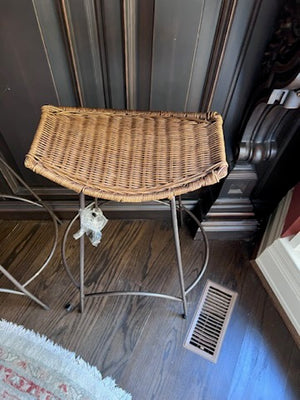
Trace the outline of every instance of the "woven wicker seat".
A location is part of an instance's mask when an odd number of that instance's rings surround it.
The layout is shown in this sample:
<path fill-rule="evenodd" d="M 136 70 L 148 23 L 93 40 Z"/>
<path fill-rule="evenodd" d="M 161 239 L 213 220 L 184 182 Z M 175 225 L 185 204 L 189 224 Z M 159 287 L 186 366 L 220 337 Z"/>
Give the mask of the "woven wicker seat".
<path fill-rule="evenodd" d="M 227 167 L 223 142 L 222 117 L 216 113 L 173 113 L 122 111 L 44 106 L 40 123 L 29 153 L 26 158 L 25 165 L 34 171 L 65 187 L 94 197 L 117 201 L 140 202 L 173 197 L 217 182 L 227 174 Z"/>

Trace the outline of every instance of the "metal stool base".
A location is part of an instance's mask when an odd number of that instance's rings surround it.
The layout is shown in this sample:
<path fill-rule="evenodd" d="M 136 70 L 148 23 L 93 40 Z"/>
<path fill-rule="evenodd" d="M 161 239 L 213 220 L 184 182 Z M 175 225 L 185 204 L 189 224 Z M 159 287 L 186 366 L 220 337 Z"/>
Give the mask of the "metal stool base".
<path fill-rule="evenodd" d="M 4 194 L 0 193 L 0 198 L 5 199 L 9 199 L 16 200 L 31 204 L 38 207 L 43 208 L 47 211 L 51 218 L 53 223 L 54 233 L 54 237 L 52 247 L 49 254 L 44 262 L 34 275 L 32 275 L 23 285 L 17 280 L 0 264 L 0 271 L 16 286 L 18 290 L 7 289 L 5 288 L 0 288 L 0 292 L 20 295 L 24 295 L 28 297 L 39 305 L 46 310 L 50 308 L 35 296 L 26 288 L 33 280 L 37 278 L 49 263 L 53 255 L 57 245 L 58 239 L 58 227 L 57 222 L 62 223 L 53 212 L 40 198 L 22 179 L 0 156 L 0 163 L 4 165 L 10 172 L 31 194 L 37 201 L 33 201 L 19 196 L 9 195 Z"/>
<path fill-rule="evenodd" d="M 182 303 L 183 309 L 183 317 L 186 318 L 187 314 L 187 306 L 186 295 L 197 285 L 204 273 L 208 264 L 209 252 L 208 239 L 201 225 L 201 223 L 193 213 L 182 205 L 181 199 L 179 199 L 179 204 L 177 207 L 175 197 L 170 200 L 172 222 L 175 246 L 177 261 L 179 282 L 181 294 L 180 297 L 162 293 L 135 291 L 110 291 L 86 293 L 84 283 L 84 235 L 80 239 L 80 255 L 79 272 L 80 270 L 79 282 L 77 282 L 71 272 L 66 259 L 66 244 L 69 232 L 72 226 L 79 216 L 79 213 L 71 220 L 65 232 L 62 243 L 62 259 L 64 267 L 74 286 L 79 290 L 80 294 L 79 311 L 84 312 L 85 298 L 88 297 L 97 296 L 101 297 L 108 296 L 128 296 L 126 295 L 156 297 L 164 299 L 178 301 Z M 204 257 L 202 266 L 200 272 L 194 281 L 186 288 L 185 287 L 181 253 L 177 217 L 177 208 L 180 213 L 180 226 L 183 220 L 182 215 L 182 210 L 186 212 L 198 225 L 202 233 L 204 240 Z M 85 196 L 81 191 L 80 196 L 80 210 L 85 209 Z M 66 307 L 70 312 L 73 308 L 69 303 Z M 158 202 L 168 205 L 165 201 L 159 201 Z"/>

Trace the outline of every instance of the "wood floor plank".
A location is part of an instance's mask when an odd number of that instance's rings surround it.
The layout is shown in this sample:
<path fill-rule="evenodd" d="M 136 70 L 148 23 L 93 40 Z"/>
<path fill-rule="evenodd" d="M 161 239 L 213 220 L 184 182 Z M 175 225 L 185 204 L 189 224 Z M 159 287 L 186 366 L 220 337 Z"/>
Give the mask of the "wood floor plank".
<path fill-rule="evenodd" d="M 145 400 L 211 400 L 270 399 L 295 400 L 299 398 L 299 374 L 300 356 L 299 351 L 271 301 L 251 267 L 247 247 L 243 242 L 210 241 L 211 254 L 209 264 L 203 279 L 188 295 L 188 320 L 181 318 L 182 307 L 180 303 L 160 299 L 139 297 L 87 298 L 85 314 L 65 312 L 64 305 L 71 300 L 75 305 L 78 301 L 78 293 L 71 283 L 61 264 L 60 251 L 58 247 L 51 262 L 37 280 L 29 284 L 29 289 L 52 308 L 47 312 L 25 297 L 0 293 L 0 317 L 17 323 L 46 335 L 59 344 L 75 352 L 92 364 L 97 366 L 104 376 L 113 376 L 119 385 L 132 393 L 134 399 Z M 171 225 L 168 221 L 117 221 L 110 221 L 104 231 L 102 243 L 97 249 L 86 242 L 86 281 L 87 291 L 126 289 L 131 290 L 147 290 L 176 294 L 180 294 Z M 218 361 L 214 364 L 185 349 L 183 343 L 190 323 L 207 278 L 238 292 L 238 299 L 222 347 Z M 2 221 L 0 225 L 0 261 L 9 264 L 10 272 L 20 277 L 31 273 L 44 258 L 51 246 L 51 223 L 35 221 Z M 182 229 L 181 234 L 182 252 L 184 263 L 185 277 L 188 285 L 197 275 L 203 254 L 203 242 L 192 240 L 188 230 Z M 78 275 L 78 243 L 71 238 L 78 227 L 75 223 L 68 240 L 66 254 L 71 270 Z M 67 222 L 59 228 L 60 242 Z M 0 285 L 8 284 L 5 277 L 0 276 Z"/>

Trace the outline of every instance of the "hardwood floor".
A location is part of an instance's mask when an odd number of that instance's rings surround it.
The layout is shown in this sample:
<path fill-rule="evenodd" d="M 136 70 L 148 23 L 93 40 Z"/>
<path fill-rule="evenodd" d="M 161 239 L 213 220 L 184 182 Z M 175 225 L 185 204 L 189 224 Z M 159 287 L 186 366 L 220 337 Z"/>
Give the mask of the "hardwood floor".
<path fill-rule="evenodd" d="M 189 314 L 187 320 L 181 318 L 182 309 L 180 303 L 158 299 L 140 297 L 88 298 L 83 316 L 76 311 L 69 313 L 63 307 L 70 300 L 75 304 L 78 300 L 78 294 L 61 265 L 59 248 L 41 276 L 29 286 L 29 290 L 51 306 L 50 311 L 45 311 L 26 297 L 0 293 L 0 317 L 47 335 L 52 340 L 83 357 L 88 362 L 97 366 L 104 376 L 111 375 L 121 387 L 132 393 L 134 400 L 222 400 L 226 399 L 239 400 L 287 400 L 300 398 L 299 372 L 300 352 L 250 265 L 247 247 L 243 242 L 210 241 L 211 254 L 208 268 L 201 282 L 188 296 Z M 152 290 L 179 294 L 172 231 L 169 223 L 162 221 L 123 221 L 111 220 L 105 229 L 101 245 L 96 249 L 87 243 L 86 265 L 87 285 L 90 291 L 108 289 Z M 238 298 L 216 365 L 183 348 L 183 342 L 207 277 L 239 293 Z M 43 259 L 51 245 L 52 232 L 50 223 L 35 221 L 2 221 L 0 225 L 0 261 L 16 278 L 24 281 Z M 203 250 L 201 241 L 193 241 L 188 231 L 183 229 L 181 238 L 186 282 L 190 282 L 196 274 Z M 67 248 L 67 257 L 72 270 L 77 271 L 78 243 L 70 239 Z M 12 287 L 5 277 L 0 276 L 0 287 Z M 61 238 L 65 227 L 65 223 L 59 229 Z"/>

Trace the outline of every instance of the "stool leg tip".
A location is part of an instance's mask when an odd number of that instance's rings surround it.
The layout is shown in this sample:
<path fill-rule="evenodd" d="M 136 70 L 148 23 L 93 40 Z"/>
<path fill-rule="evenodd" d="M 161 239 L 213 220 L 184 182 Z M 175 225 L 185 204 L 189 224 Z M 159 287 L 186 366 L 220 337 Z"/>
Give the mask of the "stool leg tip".
<path fill-rule="evenodd" d="M 73 305 L 71 303 L 67 303 L 64 307 L 67 312 L 69 312 L 73 311 Z"/>

